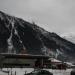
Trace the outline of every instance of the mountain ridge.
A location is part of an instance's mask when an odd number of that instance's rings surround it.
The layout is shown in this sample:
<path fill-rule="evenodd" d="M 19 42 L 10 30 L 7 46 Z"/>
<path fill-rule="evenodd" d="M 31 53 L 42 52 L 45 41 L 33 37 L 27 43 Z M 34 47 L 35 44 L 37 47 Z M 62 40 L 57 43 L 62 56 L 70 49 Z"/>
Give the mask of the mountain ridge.
<path fill-rule="evenodd" d="M 62 36 L 61 37 L 75 44 L 75 34 L 73 33 L 69 33 L 67 34 L 66 34 Z"/>

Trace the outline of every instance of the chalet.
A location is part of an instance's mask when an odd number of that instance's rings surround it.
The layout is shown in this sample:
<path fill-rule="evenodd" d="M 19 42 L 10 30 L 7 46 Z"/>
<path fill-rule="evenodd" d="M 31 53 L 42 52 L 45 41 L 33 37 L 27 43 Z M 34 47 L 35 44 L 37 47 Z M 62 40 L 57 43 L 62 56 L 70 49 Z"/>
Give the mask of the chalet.
<path fill-rule="evenodd" d="M 67 68 L 67 64 L 61 61 L 54 58 L 51 58 L 47 60 L 51 60 L 51 65 L 53 69 L 66 69 Z"/>

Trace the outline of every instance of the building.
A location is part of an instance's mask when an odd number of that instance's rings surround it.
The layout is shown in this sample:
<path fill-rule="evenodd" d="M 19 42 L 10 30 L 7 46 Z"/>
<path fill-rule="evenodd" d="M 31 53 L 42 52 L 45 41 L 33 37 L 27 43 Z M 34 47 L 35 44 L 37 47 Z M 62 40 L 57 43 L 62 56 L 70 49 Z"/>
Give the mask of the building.
<path fill-rule="evenodd" d="M 52 61 L 50 62 L 52 67 L 52 69 L 66 69 L 67 68 L 67 64 L 61 61 L 54 58 L 52 58 L 48 59 Z"/>
<path fill-rule="evenodd" d="M 43 67 L 44 63 L 44 61 L 49 59 L 49 56 L 39 55 L 23 54 L 9 54 L 4 53 L 0 54 L 0 56 L 1 56 L 3 60 L 2 59 L 2 64 L 3 66 L 1 67 L 23 67 L 32 68 L 35 67 L 33 68 L 38 67 Z"/>

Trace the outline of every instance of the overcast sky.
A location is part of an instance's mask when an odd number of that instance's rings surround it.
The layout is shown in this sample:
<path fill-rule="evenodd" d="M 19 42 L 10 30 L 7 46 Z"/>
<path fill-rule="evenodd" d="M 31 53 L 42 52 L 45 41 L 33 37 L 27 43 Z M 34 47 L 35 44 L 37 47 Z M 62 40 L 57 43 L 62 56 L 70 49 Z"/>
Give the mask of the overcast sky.
<path fill-rule="evenodd" d="M 55 32 L 59 34 L 71 33 L 75 33 L 75 0 L 0 0 L 0 10 L 12 15 L 23 18 L 24 19 L 31 22 L 33 21 L 39 25 L 39 26 L 43 27 L 47 30 L 53 32 Z"/>

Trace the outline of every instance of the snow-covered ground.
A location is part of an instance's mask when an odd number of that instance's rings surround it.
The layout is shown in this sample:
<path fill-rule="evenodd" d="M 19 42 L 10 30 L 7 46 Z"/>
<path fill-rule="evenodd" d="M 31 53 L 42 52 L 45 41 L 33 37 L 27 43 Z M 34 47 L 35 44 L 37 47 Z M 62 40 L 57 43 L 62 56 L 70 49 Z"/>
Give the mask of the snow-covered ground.
<path fill-rule="evenodd" d="M 70 75 L 70 74 L 72 70 L 73 69 L 61 70 L 56 70 L 48 69 L 48 71 L 53 73 L 53 75 Z"/>
<path fill-rule="evenodd" d="M 26 73 L 24 72 L 29 73 L 35 70 L 32 68 L 12 68 L 14 69 L 8 68 L 9 69 L 5 68 L 1 69 L 4 71 L 10 71 L 9 74 L 10 75 L 11 75 L 11 71 L 12 73 L 12 75 L 15 75 L 15 71 L 16 71 L 16 75 L 24 75 Z M 70 75 L 70 73 L 72 69 L 62 70 L 56 70 L 48 69 L 44 69 L 46 70 L 53 73 L 53 75 Z M 8 73 L 3 73 L 5 72 L 0 71 L 0 75 L 8 75 Z"/>

